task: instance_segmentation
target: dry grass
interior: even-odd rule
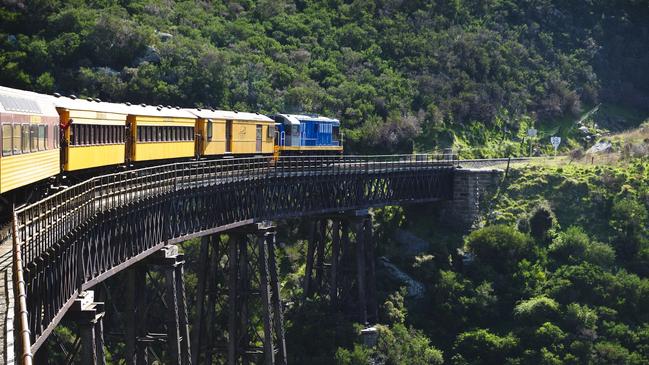
[[[649,141],[649,124],[645,123],[637,128],[608,136],[601,139],[605,140],[609,140],[612,142],[630,143],[634,144],[645,143]]]

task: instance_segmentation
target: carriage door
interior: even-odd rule
[[[231,153],[232,151],[232,120],[226,120],[226,124],[225,137],[226,141],[225,146],[225,152],[227,153]]]
[[[262,151],[262,125],[257,125],[256,128],[256,151],[257,153],[261,153]]]

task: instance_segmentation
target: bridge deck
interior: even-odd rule
[[[232,161],[184,163],[166,167],[136,170],[92,179],[18,211],[18,228],[23,264],[35,268],[25,280],[28,286],[27,297],[40,291],[33,289],[46,284],[44,275],[54,275],[50,281],[60,286],[57,299],[46,308],[31,302],[27,311],[31,319],[39,320],[39,325],[31,328],[32,349],[37,349],[64,312],[77,289],[107,277],[126,264],[128,260],[156,248],[158,242],[184,239],[207,232],[217,223],[223,227],[250,219],[280,217],[340,209],[375,206],[379,204],[428,201],[448,195],[449,171],[458,161],[421,160],[411,157],[374,156],[369,158],[319,159],[287,159],[277,164],[268,164],[268,160],[251,159],[246,163]],[[12,282],[12,247],[10,235],[3,231],[4,239],[0,245],[0,336],[2,340],[0,362],[14,364],[14,343],[17,332],[13,329],[14,305]],[[69,260],[51,269],[44,269],[49,263],[35,260],[49,250],[62,248],[74,248],[76,253],[68,252]],[[63,270],[69,267],[81,267],[81,276],[66,277]],[[137,233],[143,228],[152,233],[142,238]],[[87,257],[90,252],[106,256],[101,258]],[[174,219],[164,219],[165,215]]]

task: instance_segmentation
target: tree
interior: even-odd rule
[[[519,302],[514,309],[514,316],[519,319],[525,322],[523,323],[538,324],[543,323],[549,320],[556,320],[560,311],[559,305],[556,301],[546,296],[538,296]]]
[[[404,300],[407,293],[407,287],[403,287],[398,291],[390,294],[383,305],[383,312],[385,317],[386,323],[391,324],[403,324],[407,315],[407,310],[405,306]]]
[[[459,335],[456,340],[453,349],[456,354],[452,360],[452,364],[505,364],[518,343],[518,339],[511,334],[504,336],[499,336],[485,329],[478,329],[471,331],[465,332]]]
[[[624,198],[619,200],[615,201],[611,209],[611,216],[610,225],[616,231],[616,235],[613,240],[620,259],[624,262],[632,260],[647,243],[646,233],[647,235],[647,220],[649,215],[646,208],[642,203],[635,199]]]
[[[516,268],[519,261],[531,255],[531,239],[513,227],[504,225],[491,225],[472,232],[468,237],[466,243],[467,248],[471,253],[475,254],[480,263],[488,265],[498,272],[505,273],[513,272]]]
[[[439,365],[443,364],[443,357],[442,352],[430,345],[430,341],[421,331],[407,327],[403,324],[396,324],[392,327],[378,326],[379,338],[377,346],[374,353],[376,358],[381,362],[387,365]]]
[[[366,365],[369,363],[370,355],[370,350],[367,348],[359,344],[355,344],[352,351],[342,348],[338,348],[335,355],[335,360],[337,365]]]
[[[604,268],[609,268],[613,265],[615,257],[615,252],[612,247],[606,244],[597,242],[592,242],[590,238],[581,227],[571,226],[565,232],[561,232],[554,240],[548,249],[548,255],[552,258],[559,264],[574,265],[584,261],[597,265]]]
[[[531,236],[541,242],[545,242],[549,239],[548,235],[549,231],[555,223],[556,219],[554,216],[554,214],[548,204],[544,204],[538,206],[532,213],[529,219],[529,223],[530,231]]]

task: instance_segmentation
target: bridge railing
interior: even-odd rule
[[[270,184],[278,178],[307,177],[312,179],[320,176],[379,175],[392,174],[404,171],[421,171],[454,164],[456,160],[446,155],[380,155],[376,156],[303,156],[282,157],[276,160],[271,157],[257,157],[183,162],[143,168],[95,177],[61,191],[33,204],[15,210],[15,274],[40,263],[62,242],[83,230],[94,218],[128,206],[136,206],[141,202],[183,191],[208,188],[220,185],[237,186],[238,182]],[[43,326],[50,328],[53,314],[49,313],[47,317],[50,323],[30,324],[33,330],[31,336],[32,340],[43,334]],[[28,313],[24,303],[17,302],[20,313]],[[64,309],[58,303],[54,312]],[[35,291],[28,290],[20,299]],[[85,280],[84,275],[79,275],[76,280]],[[64,295],[69,296],[69,287]],[[60,304],[66,300],[58,298]],[[82,288],[80,282],[76,288]]]
[[[185,162],[138,169],[92,178],[16,211],[18,235],[19,241],[26,247],[22,250],[23,262],[26,266],[42,255],[62,238],[98,213],[123,206],[151,196],[164,194],[182,189],[187,189],[232,183],[243,180],[258,179],[275,175],[300,174],[306,173],[313,174],[363,173],[371,171],[382,172],[396,172],[417,167],[432,166],[449,163],[446,155],[374,155],[370,156],[299,156],[283,157],[276,161],[269,157],[242,158]]]

